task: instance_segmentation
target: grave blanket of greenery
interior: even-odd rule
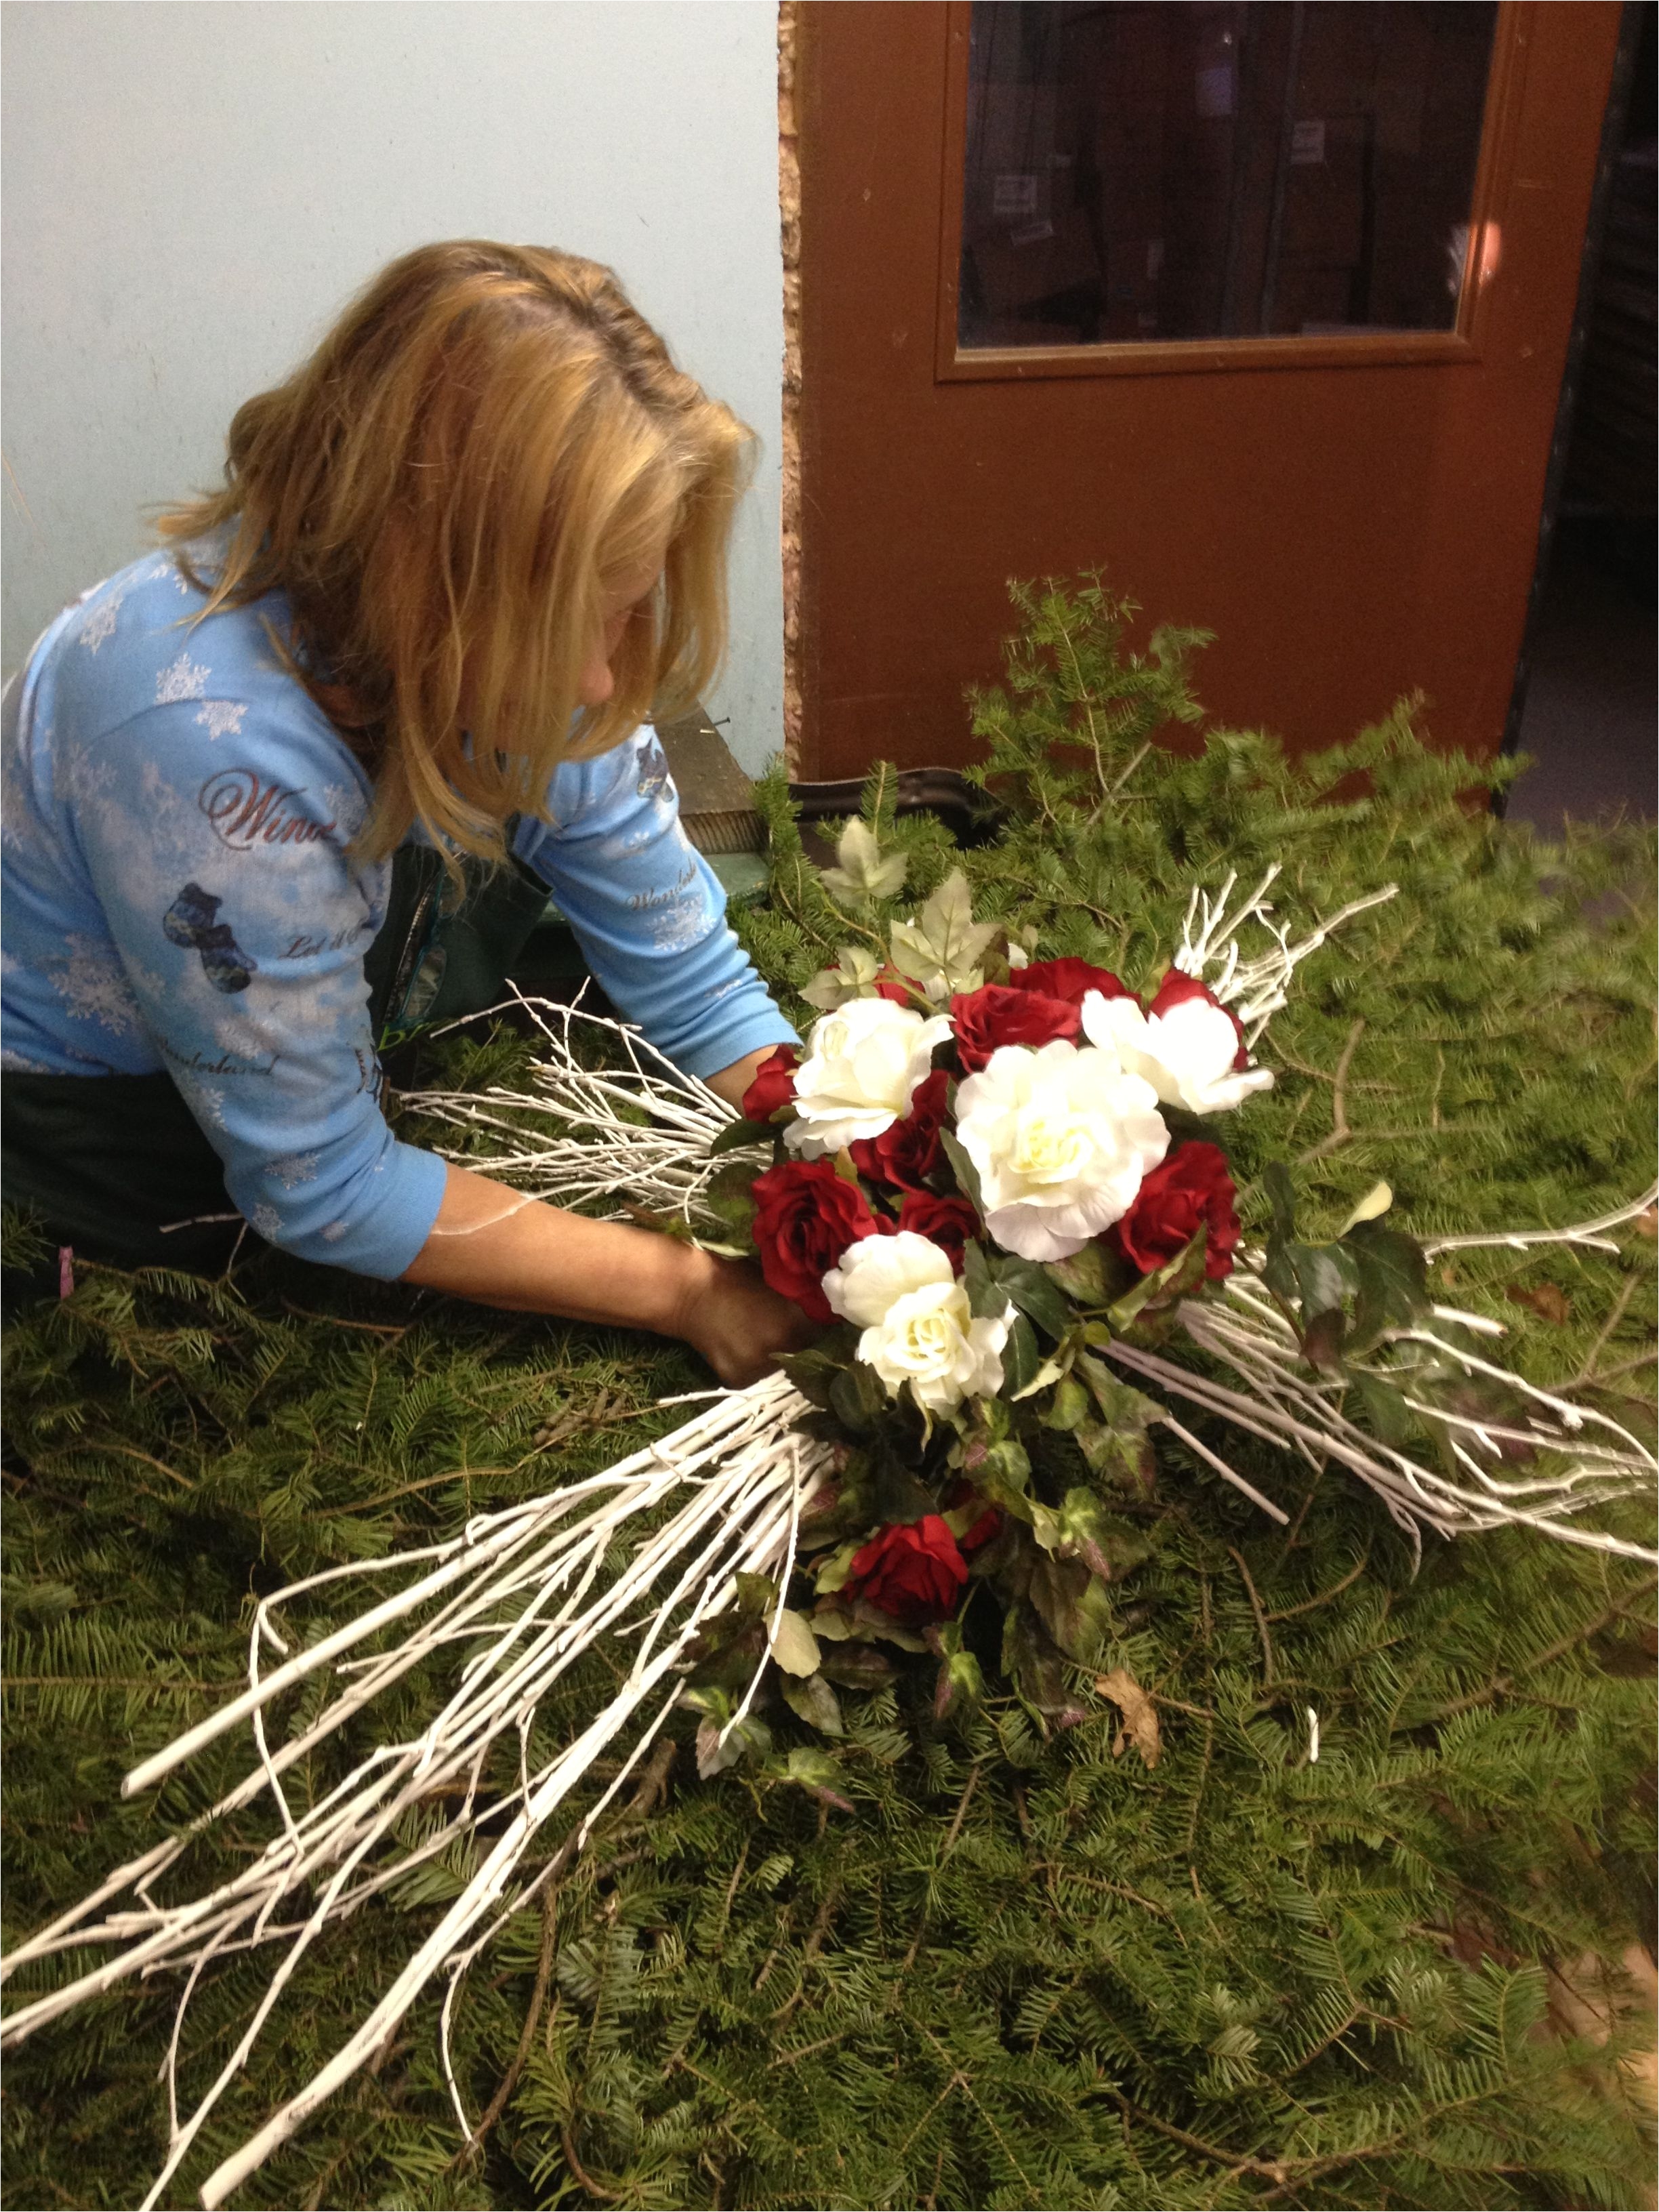
[[[1373,1497],[1231,1433],[1227,1451],[1293,1515],[1282,1530],[1165,1439],[1153,1499],[1126,1497],[1147,1553],[1120,1582],[1097,1674],[1137,1689],[1050,1742],[1009,1698],[934,1726],[924,1684],[847,1694],[848,1814],[763,1776],[696,1782],[688,1741],[473,1971],[456,2008],[455,2067],[478,2132],[466,2145],[438,2073],[434,1997],[240,2200],[281,2206],[1548,2206],[1640,2203],[1651,2149],[1614,2062],[1551,2027],[1552,1973],[1651,1938],[1652,1576],[1639,1565],[1514,1532],[1411,1552]],[[1326,1234],[1378,1176],[1415,1234],[1576,1222],[1627,1201],[1652,1174],[1652,919],[1621,887],[1652,880],[1644,843],[1606,836],[1547,854],[1468,801],[1481,772],[1424,750],[1404,712],[1351,747],[1291,767],[1266,738],[1222,732],[1143,750],[1165,723],[1194,723],[1184,633],[1129,656],[1112,599],[1088,587],[1023,602],[1006,689],[975,702],[1001,829],[960,857],[934,823],[873,820],[908,851],[909,884],[872,927],[964,864],[980,913],[1035,927],[1041,956],[1084,955],[1137,981],[1159,972],[1192,883],[1284,863],[1282,912],[1301,921],[1393,879],[1402,890],[1307,963],[1261,1050],[1279,1084],[1240,1120],[1237,1165],[1291,1158],[1308,1226]],[[480,1312],[259,1255],[217,1284],[80,1267],[74,1295],[15,1318],[9,1330],[5,1482],[6,1935],[15,1941],[234,1778],[228,1745],[136,1803],[118,1801],[120,1775],[222,1698],[244,1667],[248,1595],[335,1562],[450,1535],[467,1516],[598,1468],[680,1419],[654,1401],[708,1381],[690,1355],[641,1340]],[[155,1983],[115,1993],[26,2044],[5,2069],[4,2200],[18,2207],[137,2205],[163,2157],[167,2112],[158,2081],[177,1990]],[[1510,1325],[1510,1358],[1651,1432],[1652,1223],[1610,1256],[1554,1246],[1449,1255],[1441,1294]],[[462,1877],[441,1863],[313,1954],[177,2185],[177,2203],[341,2042]],[[787,995],[853,935],[802,854],[779,787],[766,792],[775,844],[769,902],[743,921],[757,958]],[[265,1973],[233,1959],[210,1974],[191,2018],[180,2088],[200,2091],[239,2035]],[[518,1064],[520,1039],[436,1045],[427,1072],[477,1085]],[[548,1741],[604,1671],[576,1678],[540,1726]],[[255,1840],[230,1831],[199,1855],[222,1871]],[[808,1735],[779,1707],[781,1747]]]

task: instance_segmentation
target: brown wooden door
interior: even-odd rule
[[[1492,10],[1423,0],[1393,8],[1175,6],[1063,10],[1062,31],[1109,17],[1113,85],[1133,82],[1133,41],[1168,33],[1212,41],[1180,62],[1181,100],[1164,96],[1163,200],[1137,214],[1136,161],[1150,163],[1143,114],[1063,129],[1049,99],[1013,153],[999,152],[983,94],[987,67],[965,0],[807,0],[799,11],[798,87],[801,174],[800,775],[843,777],[883,755],[905,764],[959,763],[970,753],[962,687],[994,675],[1009,616],[1005,580],[1102,568],[1155,618],[1197,623],[1218,633],[1198,665],[1198,691],[1214,720],[1275,728],[1298,749],[1345,738],[1409,690],[1426,693],[1436,740],[1486,756],[1500,743],[1525,617],[1543,489],[1620,16],[1616,0],[1510,0]],[[1406,224],[1376,211],[1393,144],[1433,149],[1468,50],[1390,60],[1390,46],[1433,27],[1462,36],[1478,14],[1488,22],[1466,170],[1441,146],[1433,222],[1462,193],[1470,243],[1437,326],[1419,238],[1413,277]],[[1337,116],[1308,118],[1316,46],[1344,15],[1370,19],[1369,91]],[[1077,70],[1054,90],[1061,106],[1096,96]],[[1044,187],[1043,158],[1074,171],[1064,194]],[[1253,99],[1273,113],[1252,142],[1242,119]],[[1042,277],[1008,276],[1023,240]],[[1226,144],[1200,128],[1230,102]],[[996,32],[1024,10],[1003,0]],[[1136,242],[1154,221],[1169,240]]]

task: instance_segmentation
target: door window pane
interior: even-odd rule
[[[1484,0],[974,0],[972,15],[957,343],[967,349],[1453,328],[1467,260],[1472,195],[1498,8]]]

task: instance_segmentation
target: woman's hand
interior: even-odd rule
[[[692,1249],[682,1304],[672,1331],[698,1352],[727,1387],[742,1387],[760,1378],[777,1365],[779,1353],[806,1346],[819,1329],[798,1307],[770,1289],[751,1261],[725,1259]]]

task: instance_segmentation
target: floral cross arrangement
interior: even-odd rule
[[[960,872],[869,947],[848,948],[805,994],[819,1012],[803,1054],[775,1052],[745,1094],[741,1117],[607,1017],[523,1000],[543,1039],[532,1092],[423,1093],[421,1110],[510,1148],[495,1167],[556,1203],[614,1201],[757,1256],[768,1281],[821,1327],[817,1342],[746,1391],[713,1391],[682,1427],[599,1473],[470,1521],[447,1543],[331,1569],[254,1603],[246,1688],[133,1769],[123,1795],[149,1789],[231,1730],[251,1736],[244,1778],[9,1954],[0,1976],[67,1950],[109,1954],[6,2014],[5,2049],[131,1976],[180,1970],[179,2011],[165,2069],[171,2124],[156,2203],[249,2054],[298,1959],[341,1921],[441,1855],[465,1846],[471,1870],[352,2034],[202,2185],[213,2212],[380,2050],[434,1977],[447,1978],[440,2052],[460,2128],[473,2129],[447,2042],[455,1989],[476,1958],[588,1835],[678,1713],[692,1714],[702,1775],[738,1766],[852,1812],[848,1780],[825,1743],[848,1732],[841,1697],[927,1668],[938,1720],[991,1697],[988,1665],[1038,1726],[1064,1730],[1103,1694],[1149,1764],[1158,1753],[1148,1696],[1122,1668],[1090,1680],[1112,1621],[1111,1589],[1151,1553],[1155,1427],[1275,1520],[1288,1516],[1223,1455],[1227,1425],[1368,1485],[1409,1540],[1514,1523],[1606,1552],[1653,1555],[1584,1515],[1654,1480],[1654,1454],[1611,1416],[1537,1387],[1487,1357],[1499,1324],[1433,1301],[1428,1262],[1451,1248],[1555,1242],[1596,1248],[1656,1195],[1571,1229],[1473,1231],[1422,1244],[1385,1220],[1393,1194],[1379,1182],[1328,1242],[1298,1236],[1290,1173],[1271,1161],[1259,1176],[1273,1224],[1260,1249],[1243,1236],[1225,1133],[1273,1078],[1254,1054],[1298,963],[1389,887],[1354,901],[1293,942],[1267,902],[1273,867],[1246,897],[1194,889],[1180,939],[1158,972],[1127,980],[1079,957],[1034,959],[1035,940],[975,918]],[[287,1947],[242,2039],[186,2118],[175,2079],[185,2013],[210,1960],[275,1942]],[[848,911],[901,893],[907,863],[854,821],[823,884]],[[268,1817],[245,1867],[198,1894],[181,1876],[196,1836],[258,1802]],[[615,1686],[574,1735],[530,1751],[541,1701],[596,1649]],[[289,1800],[285,1777],[373,1705],[380,1728],[370,1753],[329,1789]],[[296,1632],[295,1605],[356,1585],[361,1609],[312,1639]],[[540,1872],[522,1871],[537,1837],[580,1794],[585,1808]],[[764,1715],[775,1689],[812,1735],[783,1749]],[[305,1683],[280,1742],[264,1717]],[[608,1035],[606,1065],[572,1038],[578,1025]]]

